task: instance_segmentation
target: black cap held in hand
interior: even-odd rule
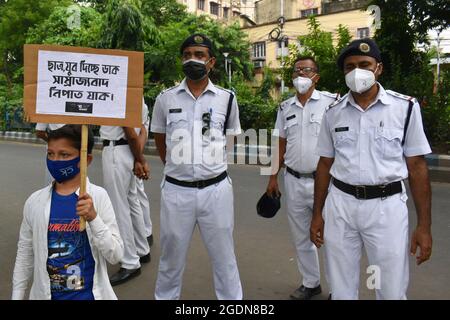
[[[282,196],[276,197],[271,197],[264,193],[257,203],[257,214],[265,218],[270,218],[274,217],[280,208],[280,197]]]
[[[342,50],[338,58],[337,63],[338,66],[342,71],[344,67],[344,61],[346,57],[351,56],[369,56],[374,58],[377,62],[381,62],[381,54],[379,49],[375,41],[371,39],[367,38],[365,39],[360,39],[352,41],[349,45]]]
[[[195,46],[199,46],[208,48],[211,52],[213,51],[212,47],[212,43],[210,39],[205,36],[205,35],[197,33],[190,36],[183,42],[180,48],[180,53],[182,54],[185,48]]]

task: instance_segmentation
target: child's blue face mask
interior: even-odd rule
[[[68,180],[72,178],[78,174],[80,170],[78,164],[80,161],[80,156],[71,160],[67,160],[57,161],[47,159],[47,167],[50,173],[57,182],[60,183]]]

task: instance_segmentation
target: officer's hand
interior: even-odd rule
[[[144,164],[138,161],[135,161],[134,166],[133,173],[140,179],[142,179],[147,180],[149,176],[148,175],[148,167],[146,172],[146,170]]]
[[[145,163],[143,165],[144,169],[144,173],[147,180],[150,176],[150,166],[145,160]]]
[[[432,248],[432,240],[431,231],[417,227],[412,235],[411,240],[410,252],[412,256],[416,255],[417,247],[420,247],[420,254],[416,256],[416,260],[417,266],[424,262],[428,260],[431,256]]]
[[[324,221],[321,214],[314,214],[312,218],[310,229],[310,240],[315,244],[317,248],[320,248],[324,243],[323,235],[324,233]]]
[[[89,194],[85,193],[84,194],[79,196],[76,208],[76,212],[78,216],[82,217],[87,221],[89,222],[95,219],[97,215],[93,205],[93,201]]]
[[[266,190],[266,194],[270,197],[279,197],[281,194],[279,190],[279,188],[276,176],[271,176]]]

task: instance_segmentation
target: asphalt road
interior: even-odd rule
[[[301,279],[297,269],[295,253],[291,240],[286,214],[283,208],[274,219],[264,219],[256,215],[255,203],[265,189],[267,177],[259,175],[259,166],[232,165],[229,170],[233,181],[235,197],[235,240],[236,252],[245,299],[279,300],[288,299],[291,292],[300,285]],[[27,197],[34,191],[44,186],[45,148],[40,145],[0,141],[0,218],[0,299],[10,299],[11,283],[23,205]],[[414,257],[410,259],[410,283],[408,293],[408,299],[450,299],[450,184],[433,183],[433,237],[434,243],[432,260],[420,266],[416,266]],[[162,177],[162,165],[157,157],[149,156],[148,159],[152,167],[152,179],[146,182],[146,191],[151,201],[151,215],[154,226],[155,243],[152,248],[152,263],[143,266],[141,276],[114,288],[120,299],[153,299],[159,255],[159,217],[160,195],[159,187]],[[211,267],[208,256],[197,229],[194,235],[189,251],[182,292],[182,299],[194,300],[215,299]],[[89,169],[89,175],[92,182],[102,186],[101,161],[101,152],[95,151],[94,160]],[[360,299],[374,299],[375,292],[366,288],[366,281],[369,275],[365,273],[367,261],[364,255],[362,262]],[[410,228],[415,226],[415,211],[410,197]],[[323,293],[316,299],[327,299],[328,289],[322,273],[322,283]],[[109,273],[115,272],[120,266],[110,266]]]

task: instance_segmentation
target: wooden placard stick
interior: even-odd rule
[[[87,156],[88,134],[88,125],[82,125],[82,130],[80,160],[80,176],[81,180],[80,185],[80,196],[86,192],[87,169]],[[80,217],[79,230],[81,232],[85,230],[86,226],[86,220],[82,217]]]

